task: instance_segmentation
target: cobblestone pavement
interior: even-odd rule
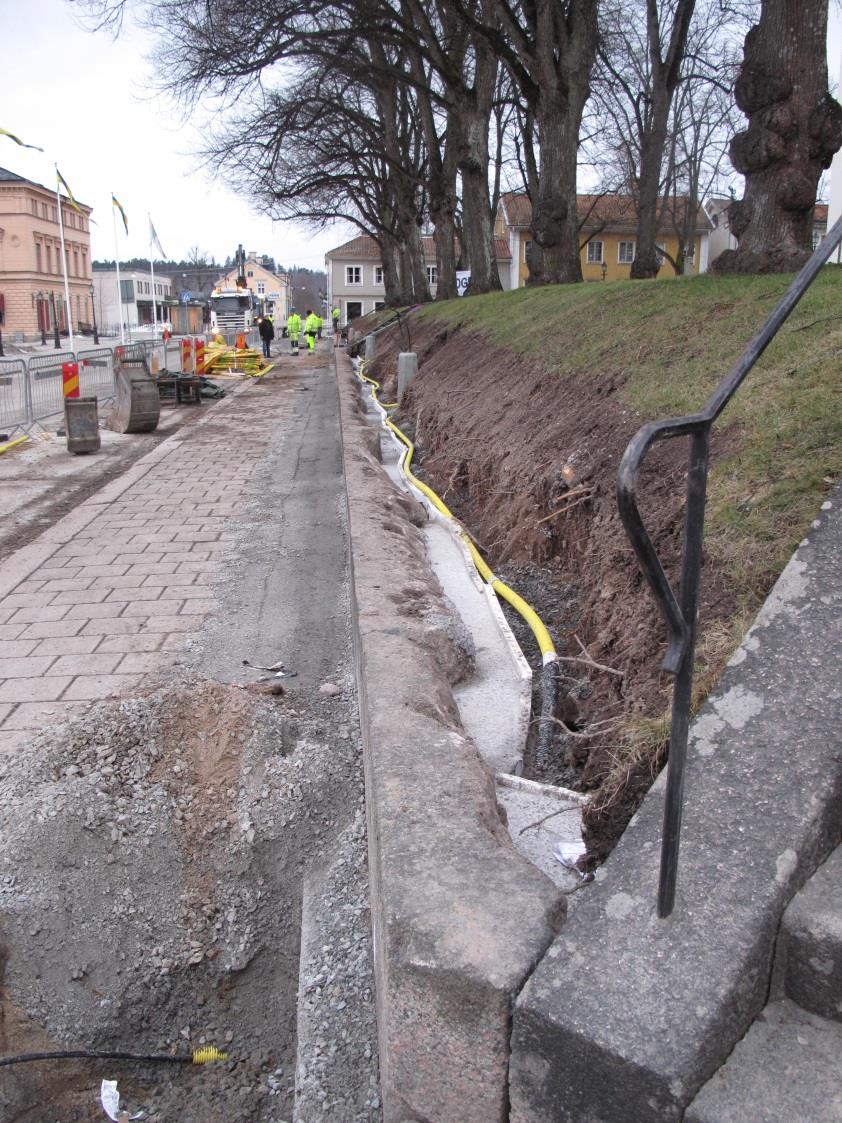
[[[290,394],[272,394],[269,386],[256,383],[236,387],[237,393],[210,407],[201,422],[174,435],[136,465],[130,486],[107,486],[66,518],[90,520],[64,542],[42,539],[21,566],[14,556],[0,567],[0,580],[6,571],[5,594],[0,599],[0,752],[12,751],[42,725],[65,719],[88,702],[135,689],[144,675],[165,670],[215,605],[211,586],[215,567],[234,537],[231,528],[240,495],[268,445],[291,412]]]

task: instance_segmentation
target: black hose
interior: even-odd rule
[[[143,1054],[121,1051],[68,1050],[22,1054],[10,1057],[0,1058],[0,1068],[26,1063],[70,1059],[124,1060],[140,1062],[194,1064],[203,1064],[209,1061],[226,1059],[226,1054],[220,1052],[213,1047],[206,1047],[189,1054]]]
[[[537,724],[538,728],[535,746],[535,757],[539,765],[547,765],[554,738],[556,705],[560,694],[562,673],[561,664],[555,659],[542,667],[539,686],[540,700],[540,713]]]

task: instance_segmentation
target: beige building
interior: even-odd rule
[[[284,323],[288,317],[290,305],[289,294],[289,278],[287,274],[274,274],[263,264],[259,255],[253,250],[246,255],[245,269],[246,285],[264,306],[265,314],[273,317],[274,321]],[[235,267],[216,282],[216,287],[232,288],[236,286],[239,270]]]
[[[385,291],[381,251],[375,239],[368,235],[361,235],[328,252],[325,261],[328,278],[328,294],[329,314],[335,308],[339,308],[343,326],[358,317],[377,310],[385,305]],[[431,296],[435,299],[438,279],[435,242],[432,236],[424,235],[422,240],[427,278]],[[511,253],[505,237],[496,237],[495,244],[497,265],[503,289],[509,289]]]
[[[0,292],[4,314],[2,329],[11,338],[35,338],[40,331],[50,332],[53,327],[51,308],[55,308],[61,330],[66,330],[67,324],[56,191],[0,167]],[[79,202],[81,214],[63,200],[62,215],[64,226],[71,315],[74,331],[85,330],[92,322],[89,207]]]

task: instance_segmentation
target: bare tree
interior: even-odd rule
[[[730,228],[738,239],[738,248],[721,254],[714,265],[718,272],[779,272],[797,269],[809,254],[818,181],[842,143],[842,109],[829,92],[826,59],[828,0],[762,0],[760,20],[746,35],[743,64],[735,89],[737,104],[750,120],[747,129],[733,137],[730,153],[733,166],[747,178],[744,198],[730,207]]]

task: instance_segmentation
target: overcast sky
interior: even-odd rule
[[[4,92],[0,105],[0,127],[45,150],[43,154],[21,148],[0,136],[0,166],[53,188],[55,162],[78,199],[93,207],[92,250],[95,259],[115,257],[110,195],[113,191],[127,213],[130,234],[119,233],[120,258],[149,255],[147,211],[151,217],[167,257],[182,259],[194,245],[223,261],[238,246],[274,256],[279,265],[324,268],[324,253],[357,233],[344,225],[316,235],[305,228],[256,215],[245,202],[197,168],[197,161],[189,155],[200,141],[197,125],[184,122],[168,103],[147,94],[149,66],[144,57],[150,42],[139,29],[128,26],[116,41],[106,33],[93,34],[80,29],[68,0],[0,0],[0,67]]]
[[[22,149],[0,136],[0,166],[51,187],[56,183],[52,164],[57,163],[75,195],[94,209],[95,226],[90,227],[94,259],[114,258],[111,195],[113,191],[127,212],[130,235],[118,234],[121,259],[149,254],[147,211],[151,216],[167,257],[182,259],[194,245],[224,261],[241,241],[245,249],[272,255],[281,266],[300,265],[323,269],[325,251],[356,235],[355,229],[342,225],[319,235],[290,223],[275,223],[254,213],[245,202],[200,169],[190,154],[200,141],[197,123],[183,122],[169,104],[148,94],[149,63],[144,58],[150,44],[143,32],[129,25],[115,42],[107,33],[92,34],[79,28],[68,0],[0,0],[0,60],[4,94],[0,107],[0,126],[45,149],[44,154]],[[832,3],[828,69],[833,85],[839,80],[842,45],[839,5]]]

